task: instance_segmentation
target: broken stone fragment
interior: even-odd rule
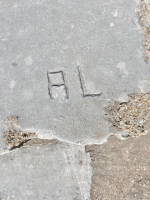
[[[16,199],[27,200],[25,199],[34,200],[89,200],[90,198],[90,193],[92,170],[90,163],[91,162],[89,154],[85,152],[85,147],[80,145],[75,145],[64,142],[58,141],[52,141],[44,140],[34,139],[29,141],[30,145],[13,150],[1,155],[0,156],[0,184],[0,197],[5,200],[11,200]]]

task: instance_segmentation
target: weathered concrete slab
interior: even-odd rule
[[[145,135],[147,136],[142,136],[136,139],[132,138],[122,141],[111,135],[108,142],[102,145],[94,145],[86,147],[86,151],[90,153],[92,161],[93,172],[92,183],[91,196],[91,200],[113,200],[111,199],[120,200],[149,200],[150,198],[150,138],[150,134]]]
[[[84,147],[76,145],[72,145],[55,141],[50,142],[46,141],[38,140],[32,140],[32,145],[30,141],[30,146],[14,150],[8,153],[0,155],[0,199],[5,200],[29,200],[27,199],[36,200],[84,200],[88,200],[90,196],[90,192],[91,178],[92,172],[90,164],[90,156],[85,152]]]
[[[149,154],[150,150],[149,145],[150,135],[138,138],[121,141],[114,137],[110,137],[108,142],[102,145],[87,146],[85,150],[91,154],[85,152],[84,145],[98,143],[103,143],[112,132],[111,125],[115,128],[114,133],[126,131],[126,137],[143,135],[149,132],[149,101],[150,79],[149,66],[144,60],[144,51],[142,43],[144,37],[145,58],[148,62],[150,57],[149,32],[149,19],[148,15],[150,11],[149,0],[142,1],[140,5],[138,0],[111,0],[107,1],[77,0],[28,0],[24,1],[10,0],[0,0],[0,95],[0,175],[0,199],[5,200],[18,199],[27,200],[39,200],[43,199],[50,200],[97,200],[101,199],[126,200],[150,200]],[[111,117],[106,114],[105,109],[111,101],[110,110]],[[90,194],[92,171],[90,164],[90,154],[92,161],[93,173],[91,195]],[[138,14],[142,29],[138,21],[136,10],[138,5]],[[10,149],[5,149],[6,145],[10,145]],[[111,123],[107,122],[109,117],[111,118]],[[115,106],[111,103],[114,98]],[[130,94],[135,94],[129,97]]]
[[[138,92],[138,87],[143,88],[143,84],[148,83],[150,77],[148,67],[143,58],[142,37],[142,32],[136,14],[136,8],[138,5],[138,1],[122,0],[101,1],[61,0],[38,0],[30,1],[2,0],[0,3],[0,28],[1,47],[0,60],[0,82],[1,86],[0,91],[1,96],[0,103],[0,119],[12,115],[18,116],[22,129],[31,129],[44,135],[47,133],[51,138],[56,137],[62,140],[78,143],[91,143],[99,142],[111,133],[107,121],[104,116],[105,113],[103,107],[107,104],[108,100],[114,98],[121,99],[129,94]],[[3,127],[1,127],[1,135],[3,132]]]

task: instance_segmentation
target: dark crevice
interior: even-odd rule
[[[10,151],[23,147],[25,143],[26,143],[32,139],[27,139],[29,140],[26,140],[22,142],[17,146],[14,146],[9,149]]]

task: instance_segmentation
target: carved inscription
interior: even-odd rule
[[[68,91],[66,84],[64,72],[62,71],[56,71],[52,72],[47,72],[48,84],[48,89],[49,95],[51,99],[54,99],[54,95],[52,91],[52,88],[55,87],[63,87],[65,92],[65,97],[68,98],[69,98]]]
[[[82,74],[81,68],[78,66],[78,70],[80,83],[81,88],[83,97],[92,97],[101,96],[102,93],[91,93],[93,94],[87,93],[85,91],[84,80]]]
[[[62,70],[58,70],[60,71],[47,72],[48,84],[48,90],[50,98],[53,99],[55,98],[55,96],[52,91],[52,88],[55,87],[63,87],[65,92],[65,98],[69,98],[68,89],[66,84],[65,75],[63,71]],[[84,79],[83,77],[81,68],[78,65],[78,73],[82,95],[84,97],[97,97],[102,95],[102,93],[87,93],[86,90],[84,83]]]

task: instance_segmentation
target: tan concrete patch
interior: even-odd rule
[[[121,141],[114,136],[110,136],[108,142],[101,145],[96,145],[86,146],[86,151],[89,152],[91,157],[93,170],[92,184],[91,193],[91,200],[150,200],[150,135],[148,134],[138,138],[132,138],[125,140]]]

